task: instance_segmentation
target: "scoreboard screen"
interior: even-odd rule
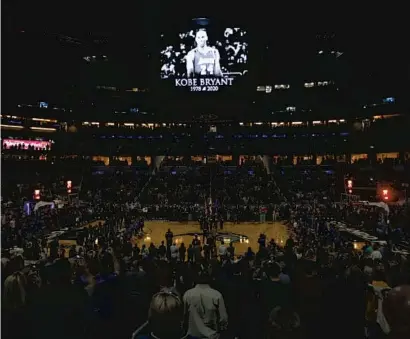
[[[230,27],[225,26],[219,27],[213,26],[210,20],[205,18],[192,19],[191,27],[185,31],[176,31],[170,34],[161,34],[160,68],[161,80],[166,81],[171,81],[174,87],[186,89],[193,92],[216,92],[223,88],[232,86],[237,78],[247,74],[248,56],[248,50],[247,31],[239,27],[234,26]]]

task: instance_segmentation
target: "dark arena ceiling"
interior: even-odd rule
[[[367,10],[367,16],[334,6],[315,8],[309,4],[296,10],[290,6],[264,3],[244,6],[237,2],[208,1],[204,2],[180,1],[155,1],[137,1],[130,5],[120,5],[89,2],[67,3],[10,2],[3,10],[3,109],[11,109],[22,103],[34,103],[43,100],[60,107],[71,108],[73,115],[108,117],[115,110],[126,111],[135,107],[159,118],[188,118],[205,114],[214,114],[232,118],[250,115],[268,118],[275,112],[286,112],[287,107],[296,107],[294,114],[300,116],[314,112],[321,117],[331,111],[333,115],[356,114],[358,110],[382,102],[384,98],[395,97],[395,106],[391,110],[407,111],[410,73],[407,43],[409,36],[405,20],[384,18],[383,22]],[[248,56],[247,75],[230,88],[214,93],[191,93],[183,89],[166,86],[160,78],[160,60],[161,36],[182,31],[192,18],[207,17],[222,27],[240,27],[247,31]],[[285,90],[275,90],[275,85],[290,86]],[[315,88],[307,88],[306,83],[315,83]],[[273,86],[273,91],[264,91],[265,86]],[[320,82],[327,86],[316,86]],[[257,86],[263,89],[257,92]]]

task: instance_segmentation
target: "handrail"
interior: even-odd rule
[[[141,332],[148,326],[149,322],[147,321],[145,322],[132,333],[132,337],[130,338],[134,339],[137,338],[138,334],[139,336]]]

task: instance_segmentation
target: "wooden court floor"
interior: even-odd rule
[[[282,222],[252,223],[246,222],[237,224],[226,222],[222,231],[218,230],[218,232],[239,234],[244,236],[248,239],[242,239],[242,241],[234,242],[237,255],[245,253],[250,246],[256,252],[258,247],[257,241],[261,233],[266,234],[268,241],[273,238],[279,245],[284,245],[289,236],[287,228]],[[165,238],[165,234],[169,227],[174,235],[174,240],[178,245],[184,243],[187,247],[192,242],[193,234],[200,233],[199,222],[191,222],[185,223],[162,221],[146,221],[144,229],[146,235],[141,239],[134,238],[134,243],[141,247],[143,243],[148,247],[152,241],[157,247]],[[75,245],[76,241],[60,240],[60,245],[67,246]],[[223,237],[226,244],[230,242],[231,238],[229,235]],[[98,221],[86,226],[91,227],[98,227]],[[68,250],[66,254],[68,257]],[[202,236],[200,238],[202,242]]]
[[[265,233],[269,241],[272,237],[276,242],[276,243],[284,245],[289,236],[287,229],[281,222],[269,223],[242,223],[238,224],[230,223],[224,223],[224,229],[220,232],[240,234],[245,236],[249,239],[243,241],[235,242],[234,245],[236,249],[235,254],[243,254],[250,246],[256,252],[258,247],[257,241],[261,233]],[[198,222],[181,223],[176,222],[156,221],[146,221],[144,231],[146,232],[146,236],[142,239],[138,240],[137,243],[140,247],[144,242],[147,246],[152,242],[156,245],[160,244],[162,240],[165,240],[165,234],[169,227],[174,235],[174,240],[177,244],[177,245],[183,242],[187,247],[192,241],[193,237],[192,235],[183,235],[186,233],[200,233],[199,224]],[[223,238],[225,242],[229,242],[229,235]]]

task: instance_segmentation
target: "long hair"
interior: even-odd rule
[[[4,284],[4,291],[3,304],[7,309],[11,310],[15,310],[19,309],[25,305],[26,301],[26,280],[24,274],[18,271],[7,277]]]
[[[150,326],[155,334],[162,336],[180,334],[182,330],[182,325],[184,317],[184,309],[182,300],[177,294],[167,289],[153,295],[150,305],[148,315]]]

